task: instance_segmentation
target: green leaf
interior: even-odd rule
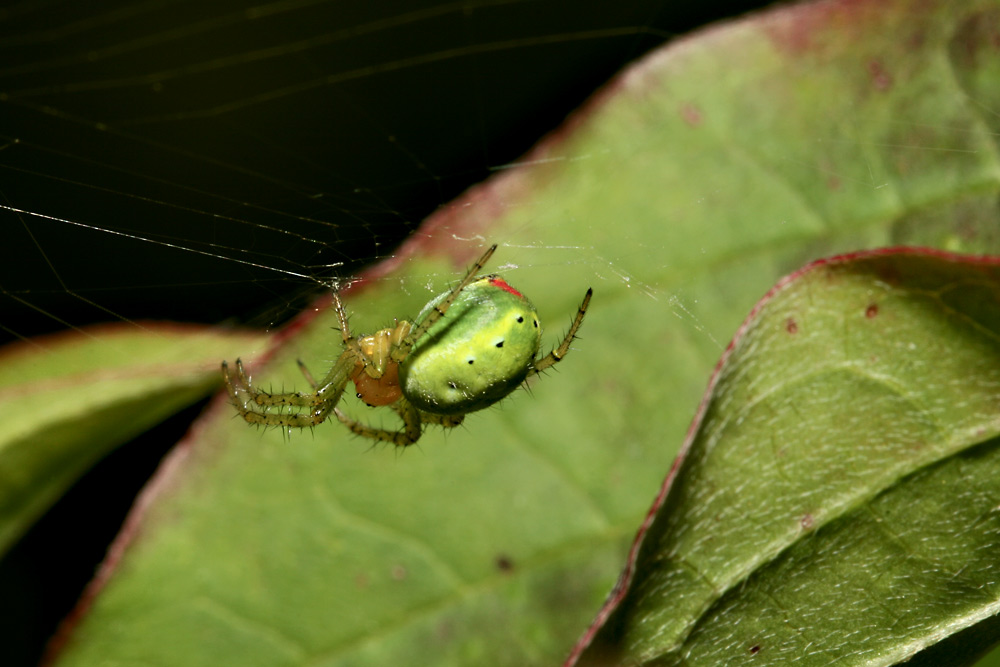
[[[557,371],[449,433],[430,427],[417,446],[400,453],[353,438],[336,422],[305,433],[260,432],[233,418],[233,408],[222,400],[155,480],[66,633],[62,665],[116,664],[539,665],[559,661],[592,618],[623,564],[630,541],[687,431],[715,362],[750,308],[779,278],[817,257],[867,247],[914,243],[965,252],[1000,254],[997,208],[1000,172],[995,140],[999,128],[1000,78],[993,31],[1000,6],[995,0],[956,3],[896,0],[879,3],[823,3],[783,8],[682,40],[632,67],[574,120],[510,170],[427,221],[390,271],[382,267],[347,303],[355,331],[373,331],[400,317],[411,317],[482,251],[476,238],[501,244],[492,266],[535,302],[553,345],[590,284],[595,294],[580,339]],[[288,340],[269,365],[250,364],[254,380],[266,386],[304,388],[297,357],[319,375],[340,353],[335,318],[326,312]],[[394,414],[345,402],[352,414],[374,425],[396,425]],[[906,340],[886,339],[887,353],[911,354]],[[943,356],[937,351],[922,362],[929,369]]]
[[[4,551],[86,470],[116,446],[204,396],[219,384],[218,356],[260,340],[260,335],[197,327],[145,323],[140,327],[133,324],[94,327],[11,345],[0,350],[0,452],[0,552]]]
[[[672,476],[634,564],[635,577],[583,664],[719,665],[753,657],[756,664],[897,664],[951,634],[995,615],[1000,608],[1000,586],[995,573],[1000,545],[1000,261],[990,264],[944,257],[881,253],[860,258],[820,263],[783,286],[761,306],[726,359],[676,478]]]

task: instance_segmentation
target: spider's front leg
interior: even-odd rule
[[[317,385],[310,380],[316,390],[312,393],[290,392],[274,393],[266,392],[252,386],[240,360],[236,360],[236,379],[231,378],[227,362],[221,363],[227,389],[240,415],[249,423],[267,426],[280,426],[290,428],[305,428],[315,426],[323,422],[338,403],[348,382],[349,376],[355,365],[355,356],[345,351],[323,381]],[[270,408],[303,408],[295,412],[270,412]]]
[[[239,398],[241,392],[247,396],[251,402],[264,408],[278,406],[295,406],[300,407],[313,405],[316,394],[304,394],[300,392],[284,392],[278,393],[266,392],[255,387],[251,384],[240,358],[235,361],[236,369],[236,381],[232,381],[226,360],[222,362],[222,369],[226,385],[231,397],[236,401],[237,405],[246,407],[246,401]]]
[[[447,311],[458,296],[476,277],[496,250],[498,245],[492,244],[467,272],[464,278],[451,289],[447,294],[418,326],[408,331],[405,337],[393,346],[390,355],[391,360],[396,363],[401,363],[406,357],[414,345],[430,328],[436,321],[445,315]]]
[[[539,373],[561,361],[569,351],[572,341],[576,338],[576,334],[580,327],[590,302],[592,295],[592,289],[588,289],[568,332],[561,343],[546,356],[533,362],[528,374],[528,377]]]
[[[227,363],[222,361],[222,370],[227,390],[241,416],[249,423],[267,426],[279,426],[287,428],[304,428],[316,426],[326,420],[338,403],[359,362],[360,352],[352,342],[343,305],[338,294],[333,292],[333,306],[338,318],[343,342],[346,348],[337,361],[321,382],[317,382],[302,362],[297,363],[314,391],[310,393],[294,392],[271,393],[256,388],[251,384],[240,359],[236,360],[236,380],[231,377]],[[293,408],[290,412],[284,413],[279,410],[285,407]],[[270,412],[270,408],[278,408],[278,412]]]

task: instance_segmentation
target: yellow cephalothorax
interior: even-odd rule
[[[354,382],[357,392],[357,397],[371,407],[392,405],[402,396],[399,381],[399,365],[391,360],[392,348],[399,348],[408,336],[412,326],[408,321],[402,321],[394,328],[381,330],[372,335],[361,338],[358,342],[360,356],[356,358],[354,371],[349,378]]]

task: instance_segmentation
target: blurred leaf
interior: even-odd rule
[[[220,383],[218,360],[233,350],[260,340],[260,335],[170,324],[144,323],[93,327],[7,346],[0,350],[0,463],[0,551],[4,551],[89,468],[112,449],[207,394]]]
[[[762,305],[724,363],[698,428],[636,558],[632,586],[597,638],[586,664],[719,665],[753,657],[755,664],[897,664],[951,634],[994,616],[1000,608],[996,566],[1000,543],[1000,264],[906,254],[878,255],[820,263],[783,286]]]
[[[669,46],[633,67],[522,162],[429,219],[391,267],[381,267],[348,303],[355,332],[373,331],[400,317],[411,317],[493,239],[502,245],[491,265],[535,301],[553,345],[589,284],[596,292],[579,340],[563,365],[498,408],[472,415],[452,433],[430,428],[417,446],[401,453],[356,439],[335,423],[290,436],[247,428],[223,401],[158,476],[80,609],[60,665],[90,665],[98,661],[262,665],[551,664],[563,658],[615,580],[634,532],[678,450],[719,354],[751,307],[780,277],[816,257],[867,247],[913,243],[976,253],[999,253],[997,136],[1000,81],[994,35],[1000,4],[994,0],[959,3],[895,0],[878,3],[824,2],[782,9],[716,28]],[[340,353],[334,318],[325,312],[265,366],[250,366],[263,386],[304,387],[296,357],[321,374]],[[373,411],[347,401],[351,413],[377,426],[397,423],[388,410]],[[904,340],[888,351],[908,354]]]

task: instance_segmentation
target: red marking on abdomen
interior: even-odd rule
[[[502,278],[498,276],[490,277],[490,283],[495,286],[516,296],[523,298],[522,294],[514,288]]]

